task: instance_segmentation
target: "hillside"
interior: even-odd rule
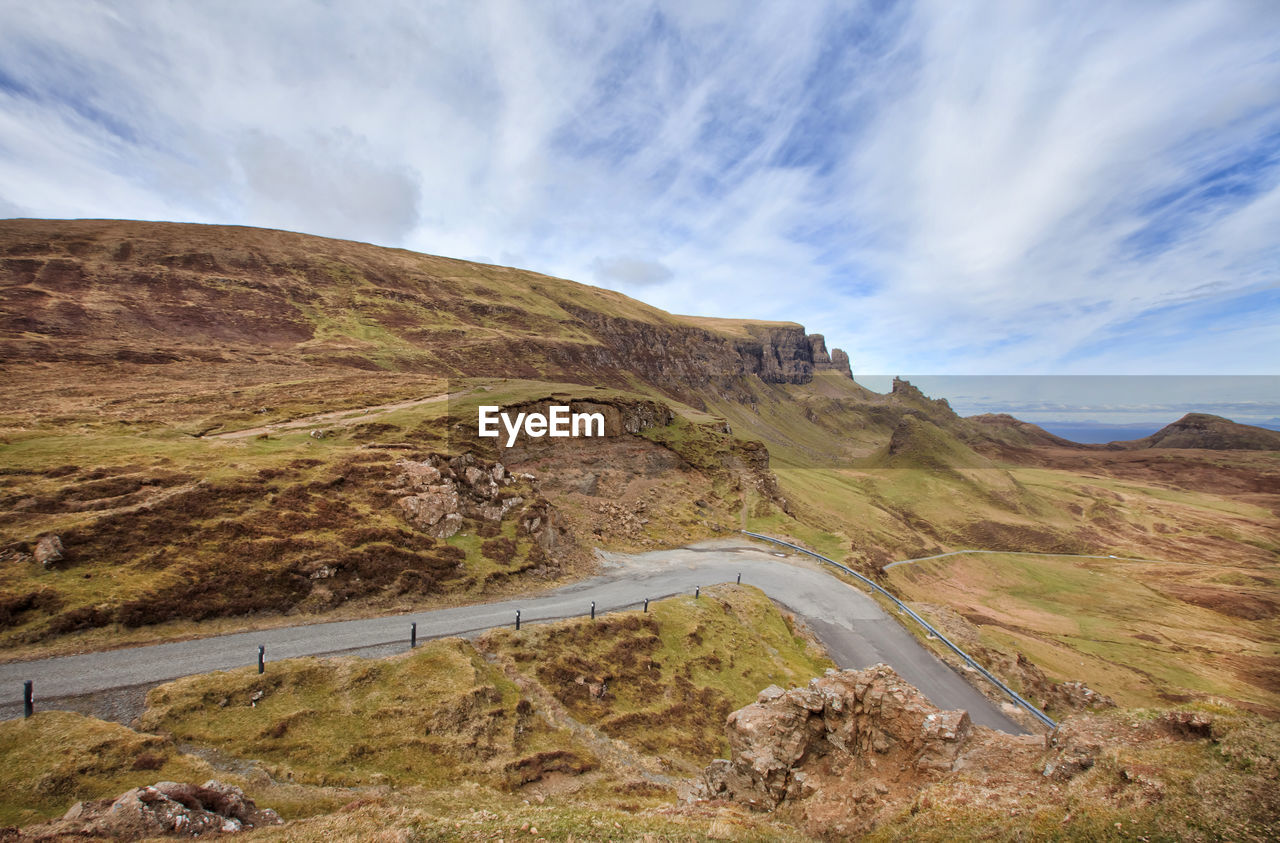
[[[875,577],[1057,717],[1075,717],[1094,689],[1128,706],[1211,705],[1228,735],[1262,734],[1279,711],[1275,589],[1280,586],[1280,466],[1272,442],[1222,418],[1190,416],[1142,444],[1082,447],[1006,415],[964,418],[901,378],[882,396],[853,382],[849,357],[800,324],[673,315],[615,293],[531,272],[279,231],[157,223],[0,220],[0,658],[15,660],[262,628],[488,602],[578,580],[600,569],[596,552],[665,549],[744,528],[789,538]],[[514,834],[522,822],[593,840],[637,811],[654,834],[784,839],[803,827],[721,803],[673,807],[679,776],[695,775],[736,740],[719,727],[770,682],[802,685],[828,663],[767,600],[703,589],[702,603],[674,602],[645,617],[487,634],[473,643],[432,644],[402,662],[291,663],[260,689],[272,698],[221,705],[228,674],[191,677],[152,695],[145,736],[92,721],[51,717],[27,727],[62,742],[67,756],[21,755],[41,770],[38,810],[0,806],[16,822],[57,816],[69,798],[102,798],[162,775],[227,777],[315,834],[388,826],[437,837],[461,828]],[[872,807],[887,836],[942,829],[974,785],[1013,805],[1024,782],[1045,777],[1026,763],[1017,776],[940,779],[941,811],[900,788],[833,795]],[[532,414],[556,404],[603,416],[602,437],[503,441],[479,436],[480,405]],[[1097,829],[1073,813],[1080,804],[1120,817],[1131,793],[1060,799],[1044,822],[1086,834]],[[1155,731],[1131,756],[1143,766],[1211,751]],[[145,748],[154,767],[124,770],[114,750],[100,766],[83,761],[100,743]],[[1269,768],[1243,776],[1219,758],[1213,780],[1261,787]],[[335,738],[375,711],[388,713],[354,746]],[[423,713],[412,681],[435,682],[436,711]],[[1058,763],[1062,752],[1021,747],[1017,762]],[[965,550],[1002,551],[973,558],[950,555],[886,569],[887,563]],[[1129,713],[1125,708],[1099,726],[1108,747]],[[247,696],[257,675],[231,674]],[[1179,806],[1195,788],[1178,778]]]
[[[1280,432],[1264,428],[1241,424],[1219,416],[1200,413],[1189,413],[1150,436],[1127,442],[1111,443],[1111,447],[1135,449],[1157,448],[1168,449],[1247,450],[1272,451],[1280,450]]]
[[[535,273],[286,232],[225,226],[99,221],[10,220],[0,224],[0,253],[3,257],[0,350],[9,361],[162,364],[175,362],[303,366],[316,369],[427,372],[439,377],[494,375],[621,385],[633,376],[679,392],[713,378],[752,374],[770,382],[807,383],[814,369],[814,349],[800,324],[700,320],[673,316],[617,293]],[[819,357],[831,362],[818,335]]]

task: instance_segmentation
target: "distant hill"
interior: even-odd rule
[[[1221,450],[1280,450],[1280,432],[1238,423],[1216,415],[1197,413],[1190,413],[1153,434],[1138,440],[1112,443],[1110,447],[1128,449],[1167,448]]]
[[[1009,414],[988,413],[979,415],[965,417],[966,421],[979,425],[982,432],[986,437],[1007,445],[1026,447],[1031,446],[1046,446],[1076,448],[1084,447],[1082,444],[1056,435],[1034,424],[1020,420]]]
[[[969,447],[945,429],[922,417],[914,414],[907,414],[902,416],[891,436],[879,465],[889,468],[927,469],[937,471],[945,471],[957,468],[991,467],[992,463]]]

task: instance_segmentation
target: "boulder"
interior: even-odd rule
[[[460,499],[456,488],[449,483],[425,488],[417,494],[401,498],[398,502],[402,510],[413,525],[434,535],[436,526],[448,516],[458,512]]]
[[[51,535],[42,536],[37,543],[33,553],[35,561],[47,570],[52,568],[64,559],[64,549],[59,535]]]
[[[60,819],[26,829],[26,833],[37,839],[60,839],[64,836],[97,837],[125,840],[177,834],[186,837],[226,834],[283,823],[274,810],[258,808],[238,787],[211,780],[202,785],[174,782],[162,782],[130,790],[116,798],[77,803]]]
[[[957,768],[972,736],[967,712],[940,710],[887,666],[878,665],[864,670],[831,671],[804,687],[785,691],[774,685],[760,692],[756,702],[730,714],[726,725],[732,758],[719,760],[705,768],[702,785],[694,791],[703,798],[731,799],[761,810],[776,810],[792,804],[807,818],[839,816],[857,828],[859,815],[868,814],[918,787],[912,783],[928,781]],[[891,787],[903,792],[889,797]]]

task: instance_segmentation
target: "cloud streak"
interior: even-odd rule
[[[1258,2],[956,4],[921,0],[896,4],[805,3],[754,10],[719,3],[379,4],[374,9],[306,3],[133,4],[53,2],[0,13],[0,211],[11,214],[156,218],[282,227],[454,255],[517,255],[530,268],[613,287],[675,312],[799,320],[851,352],[856,371],[1274,373],[1280,356],[1280,153],[1280,6]]]

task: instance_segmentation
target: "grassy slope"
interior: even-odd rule
[[[272,663],[269,673],[259,676],[253,668],[188,677],[150,692],[142,727],[174,735],[178,740],[265,762],[272,777],[306,784],[354,786],[374,784],[440,786],[463,779],[503,787],[519,786],[523,774],[545,762],[579,773],[594,766],[594,758],[567,734],[549,726],[521,702],[517,688],[462,640],[430,641],[411,653],[391,659],[298,659]]]
[[[234,617],[265,609],[284,611],[294,620],[480,599],[516,587],[509,572],[520,568],[531,540],[517,535],[513,516],[497,532],[517,543],[517,560],[504,564],[485,557],[474,526],[443,543],[413,534],[385,492],[398,473],[395,462],[471,446],[451,432],[452,419],[471,419],[480,403],[512,404],[550,398],[629,402],[652,400],[647,394],[545,381],[471,379],[419,382],[410,397],[432,396],[447,388],[455,398],[390,411],[345,425],[340,419],[243,438],[193,437],[179,431],[178,410],[168,408],[167,423],[46,422],[11,435],[5,444],[6,474],[0,477],[0,496],[11,508],[0,517],[0,536],[30,546],[39,534],[60,533],[68,553],[67,564],[48,572],[29,562],[0,567],[0,610],[10,606],[0,644],[29,652],[119,644],[190,635],[199,619],[201,631],[220,632],[248,625]],[[636,445],[670,449],[673,461],[698,467],[666,483],[653,483],[645,542],[657,543],[706,535],[709,516],[731,525],[740,494],[719,477],[732,440],[711,431],[715,422],[706,414],[668,399],[665,403],[680,414],[669,428],[652,428]],[[207,578],[225,585],[237,570],[259,584],[259,595],[220,595],[182,601],[178,616],[142,624],[120,620],[126,603],[172,604],[183,585]],[[362,566],[359,587],[340,579],[310,584],[272,578],[283,572],[339,562],[357,551],[390,554],[389,543],[410,554],[389,567],[351,559],[350,571]],[[446,544],[464,554],[458,569],[438,580],[430,592],[406,591],[394,585],[403,566],[439,567]],[[248,413],[198,416],[186,426],[232,431],[261,422]],[[591,499],[560,498],[569,516],[589,535]],[[578,457],[565,454],[538,474],[551,482]],[[704,499],[720,502],[718,517],[693,505]],[[536,496],[523,480],[509,489],[530,499]],[[254,622],[279,623],[287,619],[269,611]],[[410,446],[400,450],[369,449],[381,443]],[[558,573],[570,576],[575,570],[570,557]],[[636,544],[614,536],[614,546]],[[262,399],[260,389],[245,406]]]
[[[648,780],[629,757],[670,757],[677,769],[692,773],[722,750],[724,710],[746,704],[766,684],[800,684],[829,664],[757,589],[725,586],[691,597],[654,602],[650,614],[619,613],[490,635],[477,649],[457,638],[426,642],[413,652],[384,659],[301,659],[272,662],[263,676],[251,668],[189,677],[152,690],[141,725],[164,736],[141,734],[115,724],[54,712],[0,725],[1,816],[20,822],[59,815],[76,799],[107,797],[159,778],[202,780],[214,776],[242,786],[263,806],[276,808],[287,818],[313,818],[267,835],[281,839],[358,838],[367,831],[397,826],[430,836],[450,836],[459,830],[502,836],[532,825],[555,839],[653,833],[665,839],[698,839],[728,833],[743,839],[798,839],[787,827],[731,806],[672,812],[672,780]],[[570,688],[546,679],[583,660],[586,670],[617,670],[603,653],[637,653],[636,671],[619,670],[603,697],[584,704]],[[545,696],[521,692],[520,681],[544,688],[577,724],[573,730],[548,724]],[[600,743],[583,737],[597,728],[633,746],[628,752],[597,754]],[[637,717],[671,716],[688,694],[709,705],[686,707],[678,722],[641,722]],[[155,756],[142,771],[130,768],[143,751]],[[177,754],[175,741],[203,758]]]
[[[1221,610],[1234,608],[1228,603],[1215,610],[1189,604],[1164,592],[1170,567],[1122,560],[978,555],[934,560],[891,568],[888,580],[905,600],[948,605],[978,625],[983,643],[1001,651],[1021,650],[1056,680],[1080,679],[1126,706],[1153,705],[1188,694],[1227,697],[1280,710],[1280,694],[1275,693],[1275,665],[1280,662],[1280,639],[1270,618],[1235,618]],[[1176,572],[1182,580],[1213,577],[1222,571],[1213,565],[1188,565]]]
[[[711,759],[727,753],[722,721],[729,713],[753,700],[766,685],[798,686],[832,665],[795,631],[757,588],[721,586],[705,590],[699,600],[689,595],[653,603],[650,613],[617,613],[599,622],[573,620],[551,625],[489,632],[477,646],[537,680],[579,720],[597,725],[611,737],[621,739],[688,772],[696,772]],[[598,697],[589,684],[608,683]]]
[[[213,775],[213,769],[199,758],[180,753],[171,739],[134,731],[124,726],[62,711],[41,711],[30,719],[0,721],[0,825],[21,825],[62,814],[76,801],[117,795],[130,788],[165,780],[204,782]]]

